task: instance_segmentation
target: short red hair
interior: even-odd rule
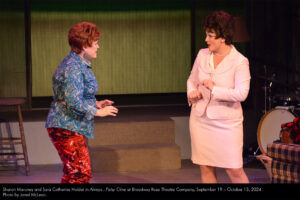
[[[71,50],[78,54],[83,50],[83,47],[86,47],[91,46],[93,42],[98,40],[101,36],[101,32],[99,30],[96,25],[88,22],[80,22],[72,27],[69,31],[68,38],[69,44],[71,48]]]

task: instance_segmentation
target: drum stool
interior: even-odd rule
[[[20,137],[1,137],[0,140],[0,144],[1,146],[8,145],[22,145],[22,148],[23,152],[11,152],[7,153],[7,152],[0,153],[1,158],[0,159],[1,162],[6,161],[13,161],[24,160],[25,164],[26,171],[26,175],[28,176],[30,171],[30,166],[29,164],[27,150],[25,138],[23,125],[23,121],[21,109],[21,105],[26,103],[26,99],[12,98],[3,98],[5,99],[0,99],[0,106],[16,106],[17,108],[18,119],[19,125]],[[5,155],[10,156],[15,155],[15,157],[8,157],[4,158]],[[22,157],[17,157],[17,156],[21,156]]]

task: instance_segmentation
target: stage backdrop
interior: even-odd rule
[[[10,1],[1,1],[0,2],[0,64],[0,97],[26,97],[26,68],[25,45],[25,29],[24,8],[24,4],[18,4],[18,1],[14,0]]]
[[[53,95],[51,85],[51,77],[60,62],[70,51],[67,39],[68,30],[75,24],[82,21],[89,21],[97,24],[102,33],[98,58],[92,62],[93,70],[97,78],[99,85],[98,95],[131,94],[151,94],[186,93],[186,82],[196,55],[200,48],[205,48],[205,35],[201,27],[203,17],[213,10],[223,9],[235,15],[244,13],[244,1],[232,0],[228,3],[221,0],[203,0],[199,1],[181,0],[93,0],[86,1],[82,0],[0,0],[0,10],[0,97],[26,97],[26,84],[30,83],[27,88],[32,90],[33,97],[49,97]],[[30,12],[30,27],[31,49],[25,47],[25,6],[24,2],[29,2]],[[33,64],[27,66],[27,72],[31,74],[31,79],[26,81],[26,48],[31,55],[28,59]]]
[[[32,66],[32,97],[53,96],[51,79],[54,72],[61,61],[70,51],[67,39],[69,29],[77,22],[88,21],[96,24],[102,33],[99,43],[100,47],[97,59],[92,61],[92,67],[99,84],[98,94],[135,94],[158,93],[177,93],[186,91],[186,81],[191,69],[191,47],[190,14],[189,3],[179,0],[173,1],[147,1],[140,3],[136,1],[90,1],[95,4],[86,4],[81,1],[76,1],[72,4],[63,6],[59,2],[69,3],[71,1],[32,1],[31,22]]]

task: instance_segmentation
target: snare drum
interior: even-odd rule
[[[276,108],[267,112],[262,118],[259,123],[257,131],[257,139],[259,147],[262,153],[267,153],[267,145],[274,142],[276,140],[280,140],[281,124],[293,121],[296,116],[297,118],[297,115],[289,110],[285,109],[282,109]]]

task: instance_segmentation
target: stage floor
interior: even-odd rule
[[[175,170],[151,171],[141,172],[143,171],[135,172],[121,172],[99,173],[93,173],[91,183],[111,184],[118,183],[128,183],[132,184],[141,183],[145,184],[164,183],[168,184],[173,183],[201,183],[199,166],[195,165],[189,160],[182,160],[182,165],[181,169]],[[22,183],[20,184],[29,183],[59,183],[62,175],[62,165],[33,165],[31,168],[31,172],[29,176],[25,175],[24,167],[20,166],[18,170],[13,170],[6,168],[1,168],[0,173],[0,183]],[[260,161],[251,159],[248,163],[245,159],[244,169],[251,183],[271,183],[266,170]],[[224,169],[218,169],[217,170],[218,181],[221,183],[231,183]]]

